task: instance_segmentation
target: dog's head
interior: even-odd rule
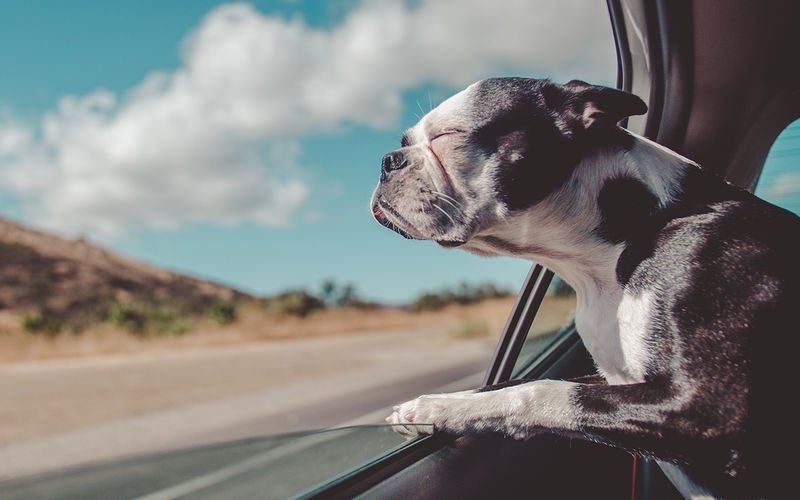
[[[482,230],[500,221],[510,213],[530,210],[564,184],[581,158],[592,149],[621,137],[617,122],[627,116],[644,113],[647,107],[638,97],[625,92],[575,81],[560,85],[544,80],[515,78],[481,80],[448,99],[425,116],[403,135],[400,148],[383,156],[380,178],[371,201],[372,212],[378,222],[409,238],[432,240],[444,247],[462,246]]]

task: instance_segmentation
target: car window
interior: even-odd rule
[[[548,348],[551,344],[570,331],[574,322],[576,306],[576,296],[574,290],[558,276],[554,276],[538,311],[526,335],[525,340],[513,368],[511,378],[514,379],[522,377]]]
[[[777,138],[768,155],[755,192],[757,196],[800,215],[800,165],[797,161],[800,157],[800,120],[796,120],[785,129]]]
[[[150,455],[72,469],[45,476],[37,476],[0,483],[0,497],[7,500],[39,498],[77,499],[110,497],[143,500],[163,500],[176,498],[281,499],[312,493],[322,485],[341,479],[367,465],[378,456],[400,450],[410,442],[388,425],[364,426],[274,436]]]

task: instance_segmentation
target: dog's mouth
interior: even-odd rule
[[[437,244],[444,248],[455,248],[464,244],[465,243],[464,241],[450,240],[434,240],[436,244]]]
[[[404,219],[383,200],[380,200],[372,206],[372,211],[373,217],[382,225],[408,239],[414,239],[410,234],[388,219],[384,210],[388,211],[392,216],[404,222]]]
[[[409,223],[383,199],[378,199],[372,208],[372,214],[376,221],[382,225],[394,231],[407,239],[421,239],[413,236],[407,231],[403,229],[387,217],[386,212],[390,214],[393,219],[397,220],[405,226],[410,227]],[[456,248],[466,243],[465,241],[457,240],[434,240],[435,243],[444,248]]]

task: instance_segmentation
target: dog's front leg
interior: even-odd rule
[[[735,436],[740,431],[738,419],[731,418],[732,412],[720,412],[716,406],[703,405],[703,399],[694,399],[690,393],[660,378],[646,382],[622,385],[586,384],[568,381],[539,380],[493,391],[422,396],[398,406],[387,421],[405,426],[407,432],[430,432],[430,424],[435,431],[460,435],[468,433],[500,433],[519,439],[535,436],[544,429],[577,437],[592,437],[633,451],[646,451],[662,458],[683,460],[688,450],[686,443],[703,439],[704,446],[710,450],[716,446],[708,436]],[[744,403],[734,402],[735,407],[742,407]],[[414,428],[425,423],[428,427]]]
[[[436,431],[454,434],[498,432],[519,439],[527,438],[543,427],[575,431],[577,424],[574,409],[570,399],[570,392],[577,384],[565,381],[540,380],[524,384],[486,392],[476,392],[470,391],[448,394],[425,395],[395,407],[393,413],[386,419],[389,424],[401,424],[400,431],[411,435],[430,432],[430,424]]]

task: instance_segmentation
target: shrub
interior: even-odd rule
[[[35,332],[40,330],[44,325],[44,318],[40,313],[36,312],[32,312],[25,315],[22,320],[21,325],[23,330],[27,332]]]
[[[354,284],[350,283],[342,285],[337,284],[334,280],[324,280],[321,286],[320,300],[329,306],[346,307],[359,307],[365,303],[358,298],[358,295]]]
[[[160,334],[181,335],[185,333],[190,329],[191,325],[188,320],[178,317],[169,310],[161,309],[157,309],[150,314],[147,319],[147,330],[153,333]]]
[[[233,323],[236,318],[236,307],[233,302],[225,300],[220,300],[211,304],[208,310],[208,316],[221,325],[227,325]]]
[[[279,315],[291,315],[304,317],[316,310],[320,310],[325,308],[324,302],[303,290],[297,290],[284,293],[266,300],[265,307],[268,312]]]
[[[409,310],[412,312],[417,312],[438,310],[443,308],[449,303],[442,295],[434,293],[425,293],[409,305]]]
[[[108,315],[109,320],[115,327],[138,333],[143,331],[145,322],[145,318],[143,314],[131,304],[125,303],[117,303],[111,306]]]
[[[466,283],[461,283],[455,292],[446,288],[437,293],[429,292],[423,294],[408,306],[411,312],[429,311],[441,309],[452,304],[457,304],[466,305],[480,302],[488,299],[505,297],[511,294],[507,291],[498,289],[494,284],[489,283],[473,286]]]
[[[51,334],[57,334],[62,328],[62,322],[57,318],[51,317],[47,317],[38,312],[32,312],[26,314],[22,319],[21,326],[24,331],[29,333],[44,332]]]

